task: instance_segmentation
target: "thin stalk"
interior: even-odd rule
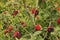
[[[47,32],[44,37],[45,40],[46,37],[48,32]]]
[[[40,0],[36,0],[36,7],[38,7],[38,1]]]
[[[23,0],[24,7],[26,7],[26,3],[25,2],[27,1]]]

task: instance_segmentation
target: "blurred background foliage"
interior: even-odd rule
[[[51,33],[50,37],[49,35],[49,40],[60,40],[60,25],[57,24],[56,19],[60,17],[60,11],[59,11],[56,9],[60,7],[60,0],[0,0],[0,40],[44,40],[45,37],[47,32],[46,31],[46,30],[49,25],[50,21],[54,22],[53,23],[53,24],[55,31]],[[14,39],[12,35],[14,34],[12,33],[16,30],[20,32],[21,32],[22,36],[20,39],[16,39],[18,38]],[[34,14],[33,16],[31,12],[32,8],[38,9],[39,11],[39,15],[38,13],[39,19],[35,18],[35,21],[34,18]],[[7,34],[8,35],[5,35],[3,30],[7,28],[8,26],[9,25],[13,25],[13,31],[12,32]],[[36,24],[38,24],[42,25],[42,29],[44,30],[38,31],[37,32],[34,28],[35,23]],[[18,14],[14,17],[13,18],[12,14],[14,10],[19,10]],[[25,27],[21,27],[23,26],[19,23],[22,21],[26,22],[27,26]],[[40,37],[42,36],[39,34],[43,34],[44,37]],[[7,12],[6,13],[6,14],[3,13]],[[51,21],[51,19],[52,19],[52,20]],[[46,29],[44,29],[44,28],[45,28]],[[30,34],[31,34],[31,35],[30,36]]]

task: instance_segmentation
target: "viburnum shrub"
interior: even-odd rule
[[[60,0],[0,0],[0,40],[60,40]]]

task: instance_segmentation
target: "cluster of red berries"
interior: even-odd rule
[[[32,10],[32,14],[36,15],[35,16],[35,17],[39,14],[39,10],[33,8]]]
[[[5,29],[4,32],[5,34],[12,31],[13,27],[10,25],[9,24],[8,29]]]
[[[43,27],[39,24],[38,24],[36,25],[35,26],[35,30],[41,30],[42,28]],[[53,32],[54,30],[53,26],[50,25],[50,27],[49,25],[47,31],[49,32]]]
[[[18,38],[18,40],[21,36],[21,33],[17,31],[15,31],[13,35],[14,38]],[[33,8],[32,10],[32,14],[36,15],[34,16],[37,17],[39,20],[39,16],[37,16],[39,12],[38,10]],[[5,34],[12,31],[12,29],[13,29],[11,25],[7,28],[9,29],[5,29],[4,32]],[[34,26],[34,29],[37,30],[41,30],[42,28],[43,27],[39,24],[38,24]],[[49,26],[47,30],[49,32],[53,32],[54,30],[54,28],[50,26]],[[17,12],[19,11],[15,10],[12,15],[15,16],[19,13]],[[23,26],[26,26],[26,23],[22,21],[19,23]],[[57,21],[58,24],[60,24],[60,18],[58,18]],[[60,8],[58,9],[59,11],[60,9]]]
[[[14,10],[12,16],[16,16],[18,14],[18,10]]]
[[[13,35],[14,38],[16,38],[20,39],[21,37],[21,33],[17,31],[15,31]]]
[[[16,38],[20,39],[21,37],[21,33],[17,31],[15,31],[13,35],[14,38]],[[4,30],[4,34],[6,34],[12,31],[13,27],[10,25],[7,27],[9,28]]]

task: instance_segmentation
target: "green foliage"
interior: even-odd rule
[[[60,40],[60,24],[57,24],[56,20],[57,20],[58,17],[59,19],[60,15],[60,11],[56,9],[60,7],[60,0],[0,0],[0,40],[44,40],[46,37],[50,40]],[[47,37],[48,32],[47,31],[47,30],[50,22],[54,23],[52,24],[54,27],[54,32],[51,32],[49,35],[51,36]],[[32,9],[33,8],[38,9],[39,10],[39,14],[36,16],[39,16],[39,18],[38,20],[35,16],[34,18],[34,13],[33,15],[31,11]],[[16,38],[13,37],[13,35],[14,31],[18,31],[21,32],[21,38],[20,39]],[[8,27],[8,25],[12,25],[13,27],[13,28],[12,32],[10,32],[6,34],[4,34],[4,29],[7,29]],[[34,29],[34,27],[36,24],[40,24],[42,27],[42,29],[37,31],[37,30]],[[19,11],[17,15],[15,16],[12,15],[14,10],[18,10]],[[21,22],[22,21],[26,23],[26,26],[21,25],[20,21]],[[57,5],[59,6],[54,6]],[[5,13],[6,11],[6,15]],[[56,3],[58,4],[55,4]]]

